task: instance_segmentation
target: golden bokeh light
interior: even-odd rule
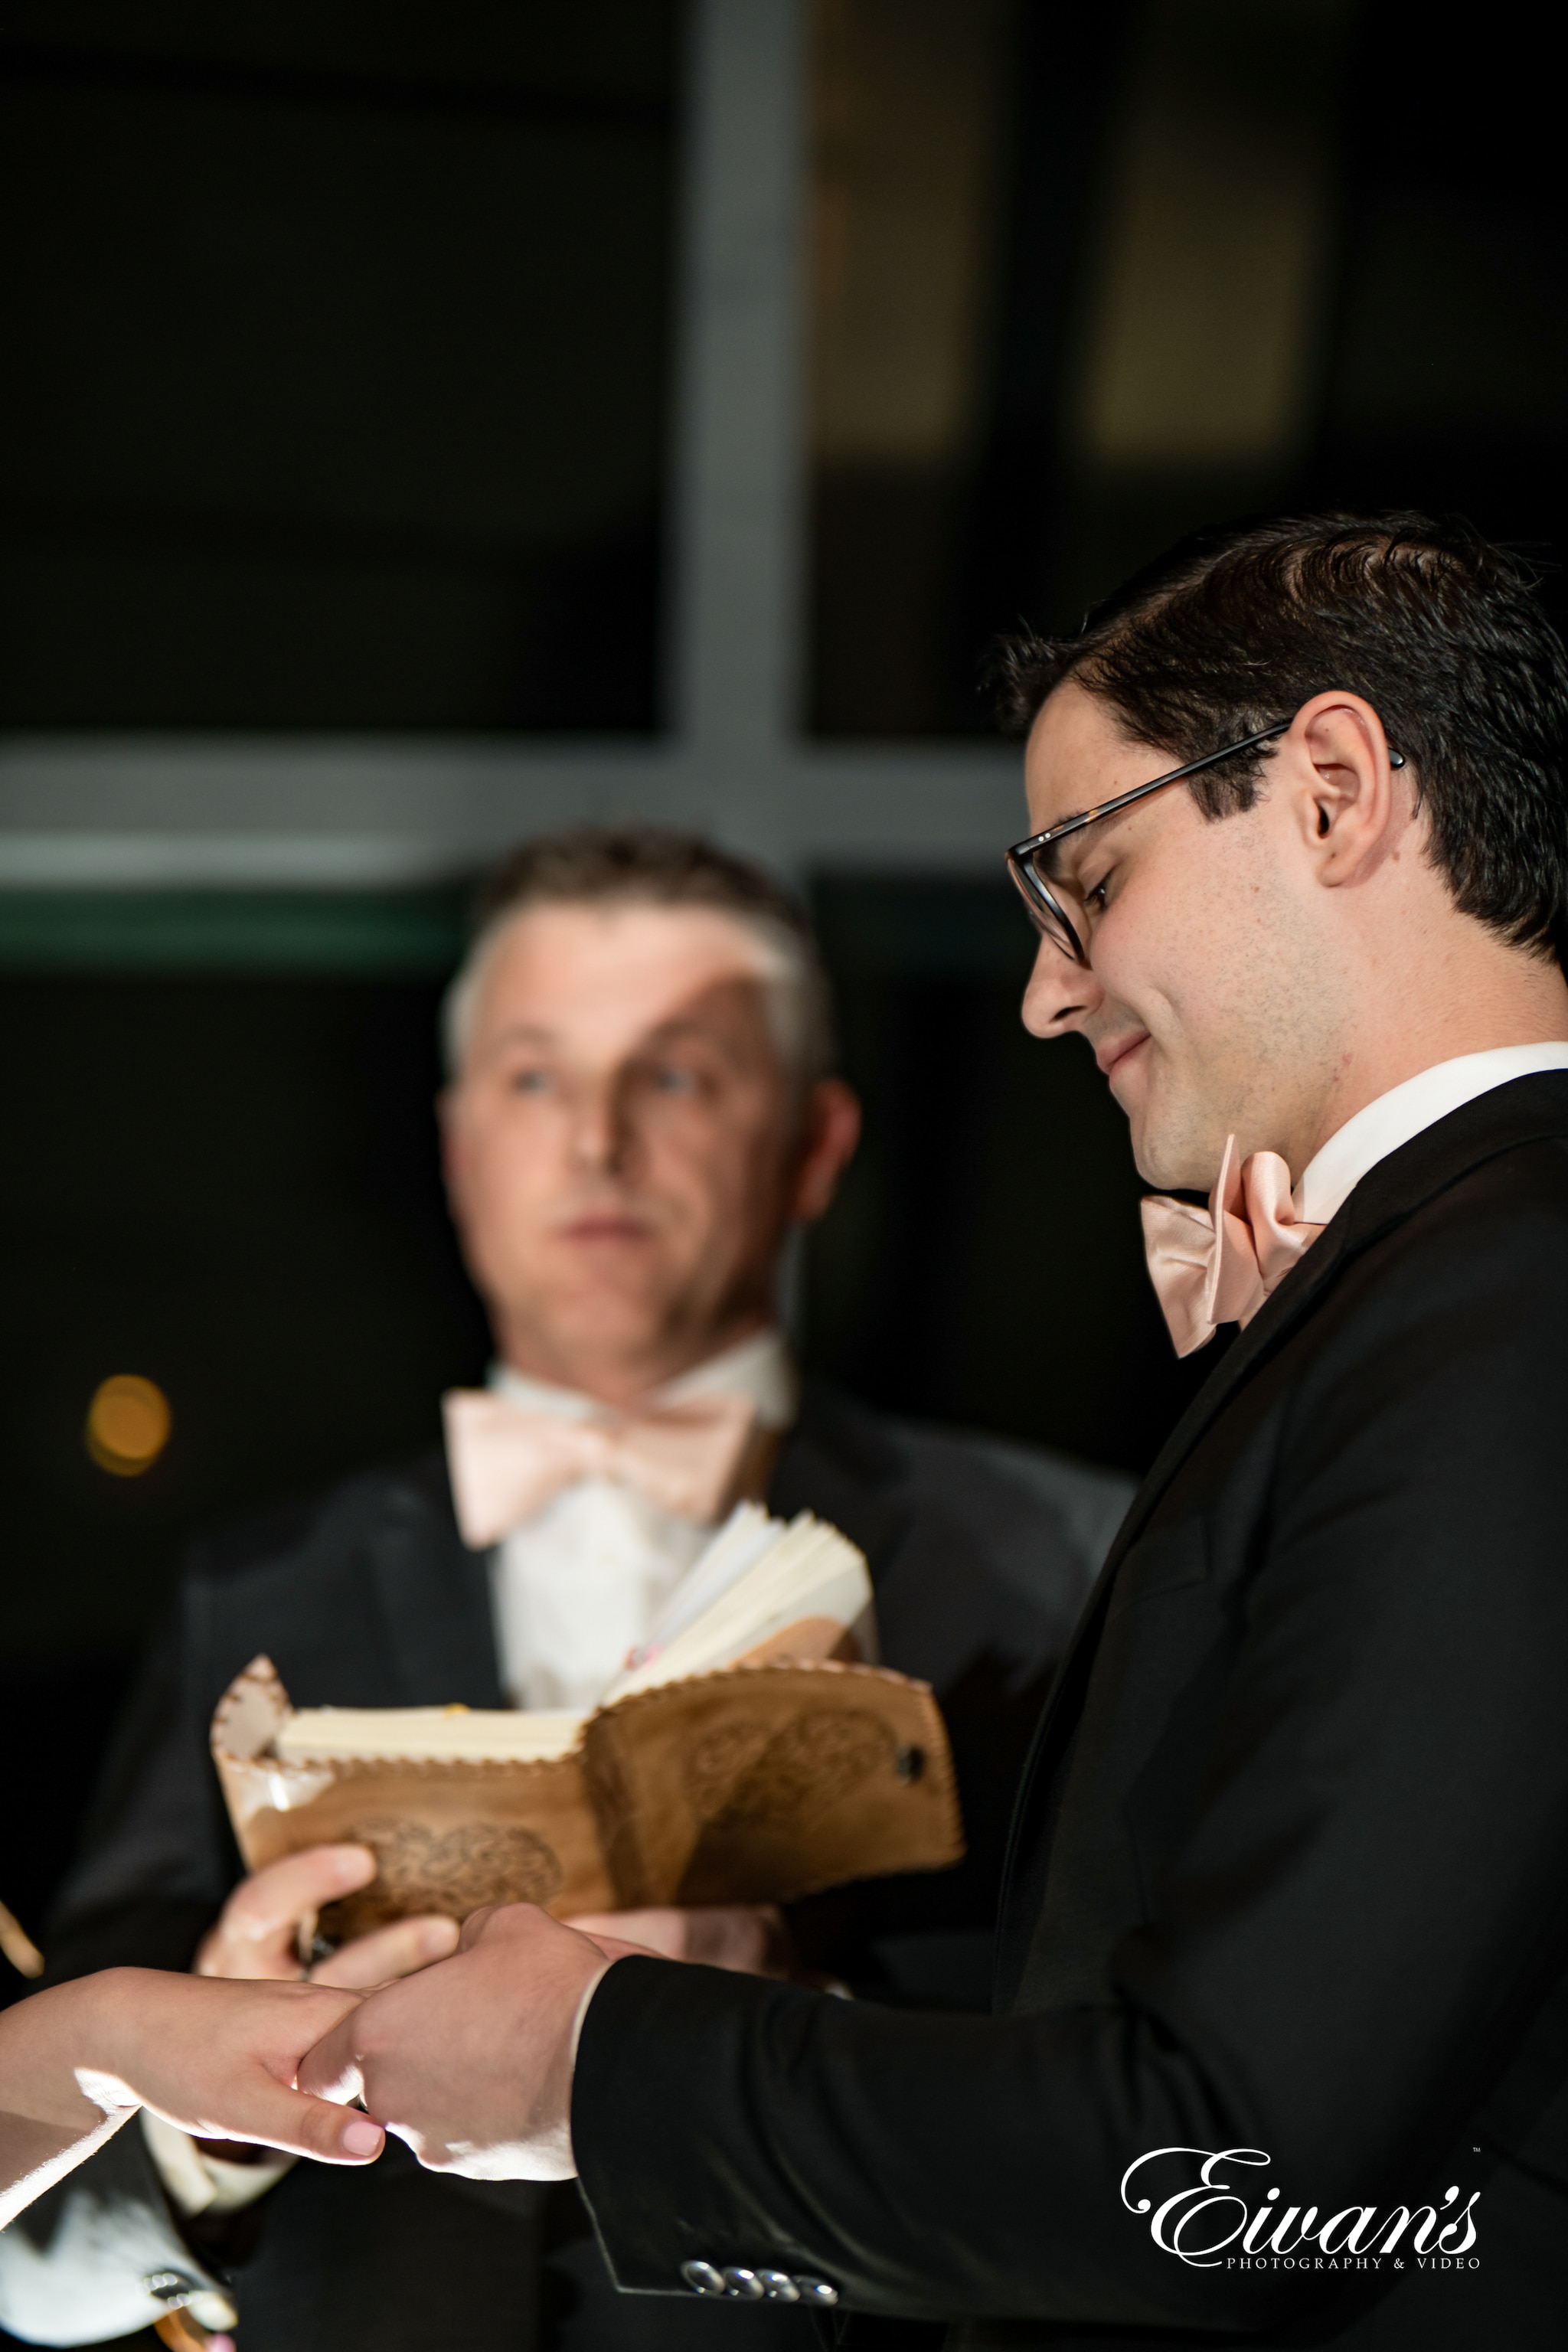
[[[89,1456],[103,1470],[117,1476],[137,1476],[148,1470],[163,1451],[172,1431],[172,1412],[166,1397],[153,1381],[134,1374],[120,1374],[105,1380],[95,1391],[87,1416],[85,1441]]]

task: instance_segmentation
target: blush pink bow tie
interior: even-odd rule
[[[604,1479],[633,1486],[670,1514],[700,1522],[714,1520],[731,1499],[756,1418],[753,1403],[736,1396],[715,1396],[634,1416],[618,1415],[587,1423],[530,1409],[488,1391],[452,1391],[442,1399],[447,1460],[458,1528],[468,1547],[484,1549],[532,1518],[563,1488],[585,1479]]]
[[[1148,1196],[1141,1205],[1148,1268],[1178,1356],[1184,1357],[1212,1341],[1219,1324],[1234,1320],[1245,1328],[1267,1298],[1325,1228],[1295,1216],[1289,1167],[1279,1154],[1267,1150],[1255,1151],[1237,1166],[1235,1136],[1229,1137],[1207,1210],[1164,1196]]]

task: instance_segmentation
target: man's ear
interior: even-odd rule
[[[858,1147],[861,1128],[861,1108],[856,1094],[843,1080],[835,1077],[819,1080],[809,1091],[804,1108],[790,1213],[793,1222],[812,1223],[822,1216],[831,1202],[841,1176]]]
[[[1365,876],[1395,846],[1412,815],[1412,800],[1403,776],[1404,758],[1389,746],[1379,714],[1372,704],[1351,691],[1328,691],[1312,698],[1298,713],[1281,749],[1292,751],[1297,817],[1321,880],[1326,887],[1340,887]]]

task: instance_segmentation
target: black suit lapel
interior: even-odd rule
[[[1516,1080],[1483,1095],[1426,1129],[1372,1169],[1306,1255],[1229,1348],[1175,1427],[1131,1503],[1055,1679],[1017,1791],[1004,1875],[997,1977],[999,2000],[1006,1988],[1018,1937],[1032,1923],[1009,1915],[1017,1871],[1041,1801],[1075,1730],[1110,1593],[1120,1569],[1184,1463],[1258,1365],[1278,1349],[1322,1298],[1345,1267],[1442,1192],[1487,1161],[1521,1145],[1568,1135],[1568,1073],[1552,1072]]]
[[[865,1409],[815,1381],[805,1383],[798,1417],[784,1439],[769,1486],[767,1502],[771,1513],[787,1518],[806,1508],[837,1527],[865,1553],[874,1587],[879,1586],[909,1521],[910,1507],[899,1492],[901,1464],[884,1429]]]
[[[1113,1585],[1121,1566],[1184,1462],[1264,1355],[1321,1297],[1345,1260],[1348,1205],[1243,1333],[1238,1333],[1166,1441],[1135,1495],[1092,1589],[1052,1685],[1017,1789],[1004,1873],[997,1977],[999,1999],[1007,1983],[1009,1954],[1008,1904],[1027,1833],[1035,1824],[1037,1793],[1048,1788],[1075,1730]]]
[[[500,1680],[486,1555],[467,1550],[457,1531],[443,1458],[437,1454],[390,1483],[367,1536],[367,1555],[390,1682],[404,1705],[462,1704],[488,1709],[508,1705]]]
[[[1260,1360],[1277,1349],[1321,1299],[1345,1266],[1444,1191],[1491,1159],[1518,1146],[1568,1134],[1568,1074],[1549,1073],[1511,1082],[1472,1101],[1416,1137],[1369,1171],[1314,1245],[1227,1350],[1168,1439],[1135,1496],[1106,1564],[1100,1587],[1110,1578],[1187,1457]]]

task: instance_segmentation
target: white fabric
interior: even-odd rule
[[[179,2210],[190,2217],[209,2210],[221,2213],[236,2211],[258,2200],[291,2169],[297,2160],[292,2155],[278,2154],[254,2163],[238,2163],[215,2157],[199,2142],[144,2106],[140,2112],[141,2126],[162,2181]],[[206,2326],[230,2327],[237,2317],[231,2305],[226,2317],[207,2319],[197,2314]]]
[[[1496,1048],[1444,1061],[1385,1092],[1347,1120],[1310,1160],[1292,1195],[1298,1220],[1326,1224],[1373,1166],[1429,1127],[1473,1099],[1519,1077],[1568,1067],[1568,1040]]]
[[[513,1705],[530,1708],[586,1708],[651,1629],[657,1614],[708,1541],[713,1528],[670,1515],[626,1485],[591,1478],[563,1490],[530,1523],[506,1538],[490,1554],[492,1606],[502,1683]],[[717,1393],[739,1394],[756,1404],[759,1426],[777,1433],[794,1420],[799,1386],[783,1336],[768,1329],[657,1391],[649,1404],[674,1404]],[[586,1420],[601,1411],[591,1397],[495,1366],[489,1376],[492,1390],[531,1410]]]
[[[234,2305],[202,2262],[190,2251],[164,2208],[119,2191],[125,2169],[111,2169],[106,2192],[96,2162],[60,2181],[47,2230],[35,2239],[15,2223],[0,2235],[0,2326],[26,2343],[58,2347],[92,2345],[140,2332],[164,2316],[169,2305],[144,2284],[147,2278],[169,2272],[191,2280],[196,2290],[186,2306],[203,2326],[221,2330],[235,2325]],[[133,2118],[122,2129],[135,2130]]]

